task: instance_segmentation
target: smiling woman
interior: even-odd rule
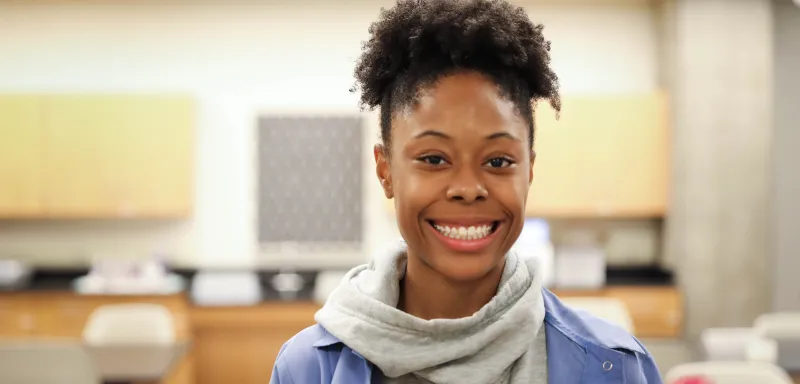
[[[474,282],[471,305],[464,306],[462,297],[454,313],[444,313],[441,304],[433,303],[426,309],[422,301],[409,302],[405,308],[414,311],[434,310],[439,313],[415,313],[421,317],[463,317],[475,312],[495,294],[505,255],[521,232],[524,219],[525,202],[532,177],[534,155],[529,144],[528,122],[521,116],[514,104],[503,97],[492,80],[478,72],[465,71],[442,77],[429,89],[412,110],[395,114],[392,120],[391,148],[379,144],[375,149],[378,176],[388,198],[394,198],[400,232],[409,246],[407,280]]]
[[[532,23],[523,9],[500,0],[401,0],[370,27],[371,34],[355,72],[364,107],[380,108],[382,141],[374,147],[376,174],[386,197],[394,200],[397,222],[404,242],[366,265],[352,269],[315,317],[318,325],[304,330],[282,347],[273,372],[272,383],[535,383],[661,383],[654,361],[640,343],[622,329],[566,307],[541,285],[541,271],[535,261],[518,257],[509,251],[522,231],[529,188],[535,172],[533,105],[543,98],[559,111],[558,80],[550,67],[549,44],[542,34],[543,27]]]

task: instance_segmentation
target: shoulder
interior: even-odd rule
[[[660,383],[660,376],[653,357],[645,347],[638,339],[622,328],[583,311],[571,308],[564,304],[550,291],[543,289],[546,313],[545,319],[546,325],[556,331],[562,339],[588,352],[603,357],[625,355],[626,366],[640,376],[646,379],[645,383]],[[548,335],[548,349],[550,346],[550,339]]]
[[[276,359],[273,371],[271,383],[291,384],[296,383],[320,382],[322,372],[318,369],[308,369],[312,367],[320,367],[320,354],[337,353],[336,348],[327,348],[339,343],[337,339],[331,335],[321,325],[314,325],[303,330],[283,344]]]
[[[577,310],[569,307],[560,300],[550,291],[543,289],[542,294],[544,298],[546,314],[544,320],[574,341],[581,344],[590,343],[611,349],[624,349],[634,352],[647,355],[647,351],[642,344],[632,335],[620,327],[592,315],[585,311]]]
[[[573,309],[565,304],[551,292],[543,289],[546,313],[545,321],[549,323],[575,341],[581,343],[591,343],[613,349],[624,349],[643,354],[648,354],[641,343],[633,336],[622,328],[590,314],[585,311]]]

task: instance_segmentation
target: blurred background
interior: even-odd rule
[[[351,89],[353,67],[370,24],[392,0],[210,1],[0,0],[0,383],[95,383],[99,380],[180,384],[266,383],[280,345],[307,325],[343,273],[399,238],[391,201],[386,201],[374,176],[371,149],[379,134],[376,113],[360,111]],[[564,102],[559,121],[544,103],[537,108],[537,163],[525,230],[516,251],[542,259],[548,287],[568,302],[628,328],[653,352],[664,375],[728,374],[755,361],[777,377],[800,376],[800,191],[800,107],[800,6],[787,0],[520,0],[533,21],[544,24]],[[769,383],[759,375],[747,382]]]

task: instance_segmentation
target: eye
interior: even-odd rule
[[[486,163],[489,167],[494,168],[507,168],[513,165],[514,163],[513,161],[507,158],[503,157],[496,157],[498,158],[493,158],[491,159]]]
[[[446,163],[445,159],[441,156],[435,155],[427,155],[429,156],[424,156],[419,158],[418,160],[426,164],[432,165],[436,166],[445,164]]]

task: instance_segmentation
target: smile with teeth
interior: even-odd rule
[[[458,240],[478,240],[486,237],[492,234],[496,228],[495,227],[495,223],[483,225],[465,227],[461,226],[454,226],[440,225],[435,223],[431,223],[436,230],[446,237]]]

